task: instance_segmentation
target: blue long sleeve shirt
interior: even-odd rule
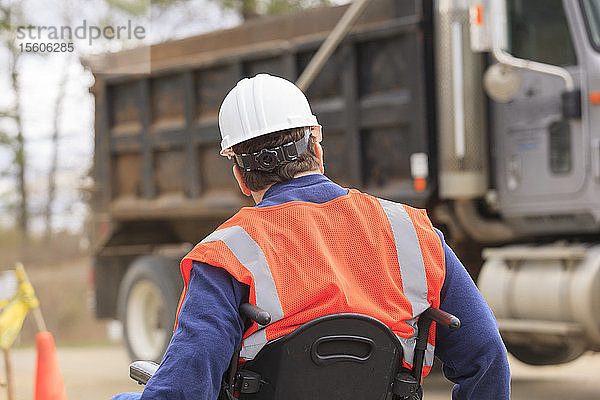
[[[180,400],[187,399],[215,400],[218,396],[221,379],[228,366],[236,345],[242,338],[244,327],[238,312],[239,305],[248,298],[248,287],[237,281],[223,269],[194,261],[187,292],[178,319],[178,325],[159,368],[142,393],[129,393],[116,396],[117,400],[158,399]],[[444,240],[441,232],[437,231],[444,246],[446,275],[441,292],[440,308],[460,318],[462,327],[453,333],[440,326],[437,331],[435,355],[442,361],[445,376],[455,384],[451,397],[456,400],[469,399],[493,399],[502,400],[510,398],[510,374],[505,347],[500,337],[494,316],[462,264]],[[271,206],[297,200],[306,202],[323,203],[346,194],[348,190],[339,186],[320,174],[314,174],[301,177],[277,184],[268,189],[258,207]]]

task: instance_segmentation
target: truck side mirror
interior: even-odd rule
[[[489,67],[485,72],[483,80],[483,87],[488,96],[495,101],[501,103],[505,103],[511,101],[518,93],[521,86],[521,80],[520,75],[515,68],[505,65],[497,63]]]

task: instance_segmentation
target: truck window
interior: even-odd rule
[[[508,36],[509,52],[516,57],[559,66],[577,65],[577,61],[570,35],[564,10],[562,0],[507,0]]]
[[[586,23],[591,42],[593,46],[596,50],[600,51],[600,0],[582,0],[583,9],[586,21]]]

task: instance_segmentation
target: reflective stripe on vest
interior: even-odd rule
[[[413,364],[414,354],[414,350],[416,342],[416,335],[410,338],[405,338],[397,336],[402,346],[403,350],[403,357],[405,362],[411,365]],[[427,342],[427,348],[425,352],[424,367],[429,367],[433,366],[435,346]],[[417,331],[415,327],[415,332]]]
[[[412,365],[417,332],[416,321],[417,317],[429,307],[428,298],[428,288],[425,268],[417,235],[411,219],[402,205],[385,200],[378,199],[390,224],[395,244],[402,281],[408,283],[403,286],[404,294],[412,306],[412,319],[406,322],[414,329],[414,333],[410,338],[398,337],[403,348],[405,362]],[[221,241],[225,244],[244,268],[253,276],[257,305],[270,313],[272,317],[271,324],[283,318],[283,308],[277,292],[275,282],[264,253],[259,246],[241,226],[231,226],[216,231],[204,239],[201,243]],[[267,342],[266,332],[264,326],[244,339],[240,355],[244,359],[249,360],[253,359]],[[425,358],[425,367],[433,365],[434,346],[428,343]]]
[[[403,287],[404,293],[411,305],[413,319],[409,323],[414,329],[414,337],[408,338],[398,337],[402,345],[404,354],[404,360],[409,364],[413,364],[414,350],[418,330],[416,324],[416,318],[430,306],[427,299],[428,289],[425,268],[416,232],[411,220],[403,206],[387,200],[378,198],[379,201],[390,223],[396,247],[402,280],[411,284]],[[433,366],[434,346],[428,343],[426,352],[424,366]]]
[[[267,311],[271,314],[271,324],[283,318],[283,312],[281,303],[278,295],[273,277],[270,270],[265,256],[259,245],[252,239],[244,229],[238,226],[233,226],[215,231],[200,242],[204,243],[221,240],[230,250],[242,265],[252,274],[255,283],[256,301],[257,306]],[[263,346],[267,343],[266,334],[263,327],[244,340],[244,344],[241,350],[240,356],[247,360],[253,359]]]

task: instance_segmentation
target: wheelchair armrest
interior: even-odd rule
[[[413,360],[413,367],[412,371],[413,375],[420,384],[422,376],[422,370],[429,333],[431,322],[434,321],[439,324],[448,328],[453,331],[460,328],[460,320],[456,317],[450,314],[435,308],[430,307],[419,316],[418,323],[418,330],[417,339],[415,345]]]
[[[145,385],[158,369],[159,365],[152,361],[136,361],[130,364],[130,377],[141,385]]]

